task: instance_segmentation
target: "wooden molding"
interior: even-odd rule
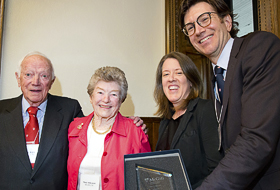
[[[3,28],[4,12],[5,4],[5,0],[0,0],[0,77],[1,75],[1,66],[2,50],[3,32]]]
[[[275,0],[258,0],[257,6],[258,8],[258,30],[264,31],[268,31],[273,33],[279,37],[280,37],[279,29],[280,25],[279,20],[280,7],[280,3]]]
[[[141,117],[142,121],[143,120],[147,127],[148,128],[148,132],[149,142],[151,146],[152,151],[155,151],[155,147],[158,139],[158,134],[159,126],[161,119],[158,117]]]
[[[166,40],[166,54],[171,52],[173,51],[177,51],[178,49],[178,47],[176,47],[176,40],[177,42],[176,35],[176,27],[175,29],[176,23],[176,12],[175,14],[176,6],[176,0],[165,0],[165,16],[166,30],[165,34]]]

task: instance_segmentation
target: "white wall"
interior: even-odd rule
[[[93,111],[86,90],[89,79],[97,68],[108,65],[120,67],[125,73],[129,84],[128,97],[121,107],[121,113],[126,116],[131,115],[146,117],[151,117],[156,110],[153,95],[153,91],[155,80],[155,71],[158,63],[165,51],[165,43],[164,0],[158,0],[46,0],[7,0],[5,8],[2,62],[2,68],[0,82],[0,99],[4,99],[18,96],[21,92],[17,85],[14,74],[17,69],[19,60],[29,52],[36,50],[42,52],[52,60],[57,78],[50,92],[54,94],[78,99],[86,115]]]

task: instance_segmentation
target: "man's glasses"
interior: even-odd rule
[[[196,22],[199,23],[197,24],[204,28],[205,27],[209,26],[211,23],[211,14],[216,12],[206,12],[202,14],[198,17]],[[193,23],[188,23],[184,26],[182,30],[185,35],[188,36],[192,36],[195,32],[195,22]]]

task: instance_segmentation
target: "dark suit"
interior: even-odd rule
[[[214,109],[213,104],[211,100],[205,100],[198,98],[190,101],[186,111],[182,117],[179,125],[174,136],[171,144],[170,149],[180,149],[182,156],[192,187],[196,187],[201,184],[204,178],[211,173],[218,164],[222,156],[218,150],[219,146],[218,129],[218,123],[217,123]],[[159,142],[162,137],[165,130],[169,122],[169,119],[163,119],[160,124],[159,131],[159,137],[158,142],[156,146],[156,150],[158,150]]]
[[[75,100],[63,97],[54,96],[49,94],[48,99],[41,137],[37,156],[34,168],[34,170],[32,170],[27,151],[24,133],[24,129],[22,115],[22,95],[16,98],[4,100],[0,101],[0,189],[11,190],[62,190],[67,188],[67,170],[68,142],[67,137],[69,123],[76,117],[83,116],[79,103]]]
[[[263,189],[268,190],[280,189],[280,144],[279,144],[280,130],[280,41],[275,35],[265,32],[255,32],[244,38],[235,38],[231,52],[226,77],[224,90],[223,109],[221,118],[222,140],[222,146],[226,153],[225,157],[202,185],[200,189]]]

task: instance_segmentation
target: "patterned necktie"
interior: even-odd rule
[[[25,136],[27,145],[28,144],[39,144],[39,128],[38,121],[36,116],[38,109],[37,107],[29,107],[27,110],[29,114],[29,120],[25,127],[24,132],[25,130]]]
[[[224,69],[218,66],[215,66],[214,71],[215,69],[215,74],[218,90],[218,92],[220,99],[221,104],[223,104],[223,98],[224,82],[225,82],[224,79],[223,75]]]

